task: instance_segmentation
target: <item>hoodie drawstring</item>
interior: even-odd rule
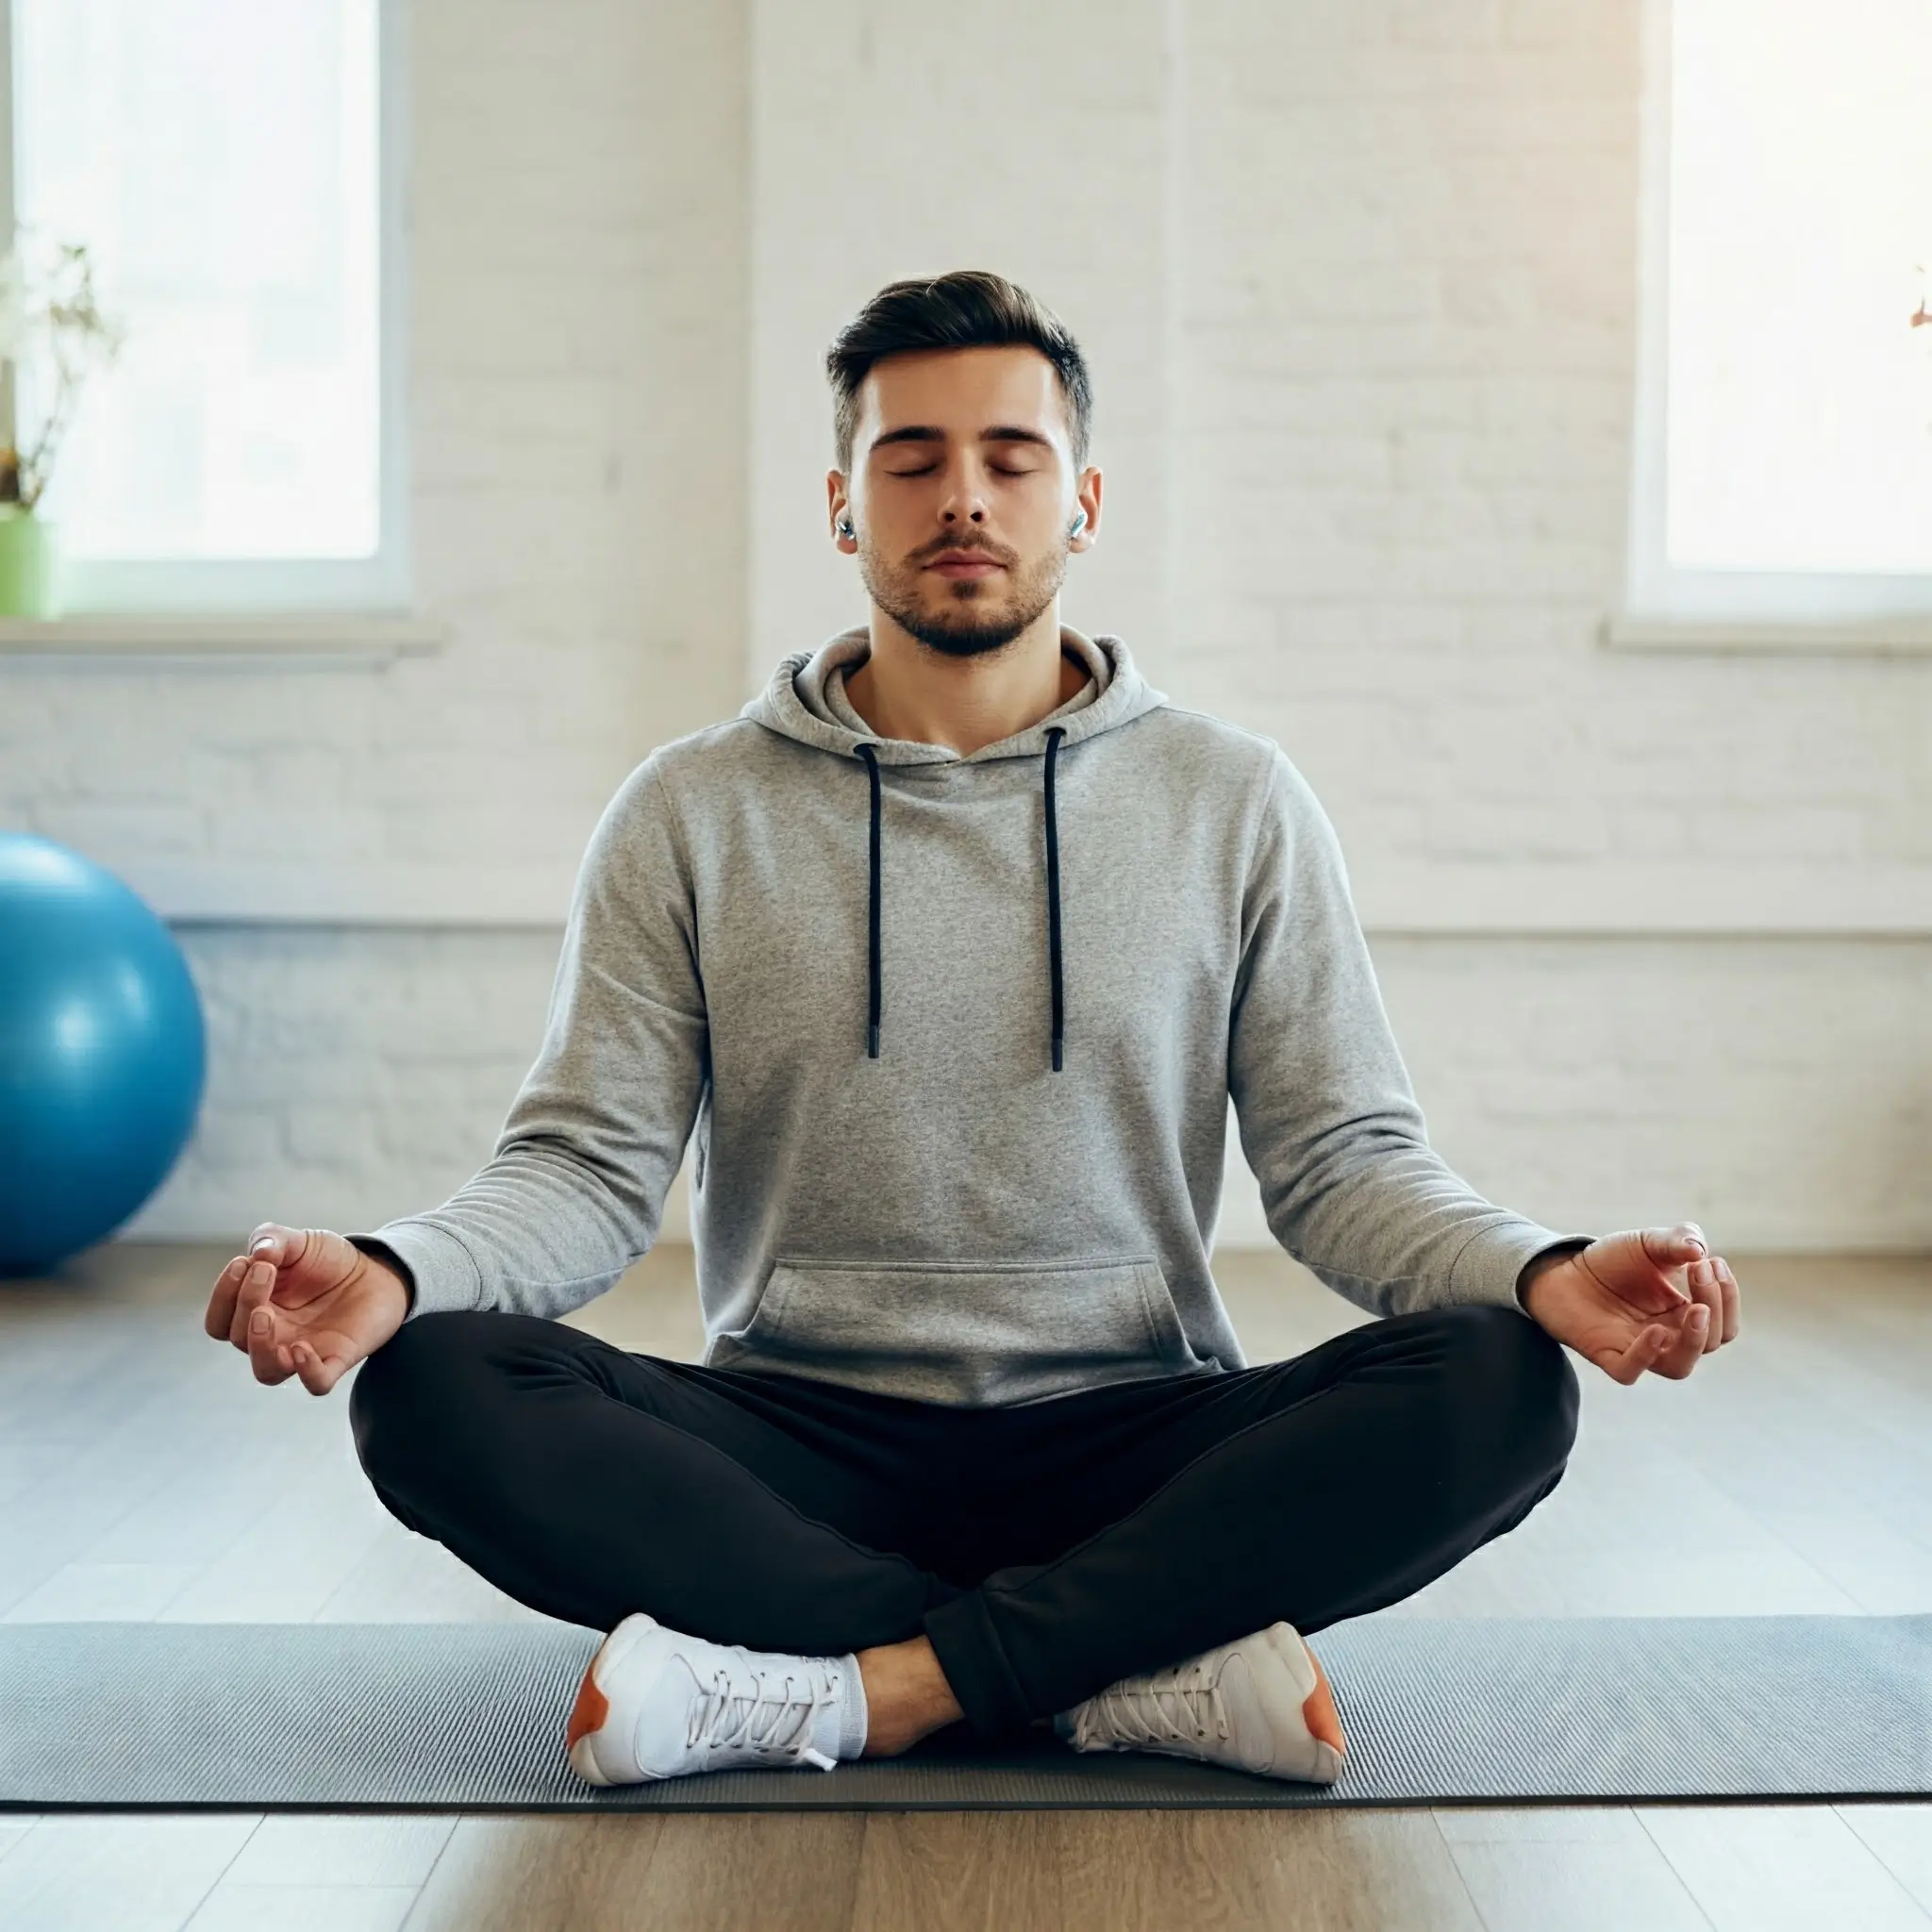
[[[1044,770],[1044,808],[1048,889],[1049,932],[1052,1015],[1052,1069],[1061,1072],[1064,1024],[1058,852],[1055,791],[1056,760],[1060,740],[1065,737],[1065,727],[1049,727]]]
[[[1054,725],[1048,729],[1044,772],[1044,801],[1052,1021],[1052,1069],[1063,1072],[1064,1007],[1058,849],[1055,786],[1057,756],[1067,727]],[[861,741],[855,752],[867,765],[870,780],[869,1003],[866,1049],[870,1058],[880,1058],[880,1027],[882,994],[881,944],[881,781],[874,745]]]
[[[869,1012],[867,1033],[868,1056],[876,1058],[880,1053],[881,980],[881,784],[874,746],[864,742],[856,749],[868,766],[870,780]]]

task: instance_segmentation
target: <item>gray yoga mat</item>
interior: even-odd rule
[[[1738,1619],[1428,1620],[1382,1615],[1334,1626],[1317,1640],[1350,1743],[1345,1777],[1332,1789],[1269,1780],[1152,1754],[1074,1754],[1046,1734],[991,1752],[954,1728],[903,1758],[842,1764],[832,1772],[735,1773],[598,1790],[574,1778],[563,1757],[562,1727],[597,1635],[557,1624],[196,1624],[91,1623],[0,1625],[0,1806],[581,1809],[1226,1807],[1507,1800],[1879,1796],[1932,1792],[1932,1617],[1773,1616]]]

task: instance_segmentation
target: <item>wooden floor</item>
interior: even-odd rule
[[[1932,1924],[1932,1804],[1203,1812],[560,1817],[0,1812],[0,1924],[9,1932],[593,1932],[602,1927],[1019,1928],[1193,1926],[1505,1928],[1844,1927],[1858,1932]],[[0,1618],[241,1621],[501,1619],[532,1617],[384,1512],[354,1463],[343,1387],[327,1399],[255,1385],[241,1356],[202,1335],[199,1317],[225,1250],[119,1243],[83,1258],[63,1287],[0,1283]],[[1563,1484],[1524,1524],[1398,1608],[1416,1615],[1873,1613],[1932,1611],[1932,1260],[1733,1257],[1745,1291],[1744,1335],[1679,1385],[1653,1376],[1626,1391],[1583,1363],[1583,1430]],[[1289,1356],[1363,1318],[1281,1257],[1222,1253],[1214,1265],[1254,1359]],[[627,1347],[685,1356],[698,1343],[689,1250],[663,1249],[575,1321]]]

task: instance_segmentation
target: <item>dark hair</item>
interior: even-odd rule
[[[858,410],[857,395],[865,375],[878,360],[897,353],[981,346],[1031,345],[1044,355],[1055,368],[1066,406],[1071,449],[1076,470],[1087,465],[1092,406],[1091,378],[1084,357],[1067,326],[1032,295],[1005,277],[989,271],[957,271],[937,277],[903,279],[882,288],[841,332],[825,355],[826,371],[835,392],[835,437],[838,469],[849,475]]]

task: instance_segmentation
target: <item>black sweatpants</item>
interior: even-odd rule
[[[411,1320],[356,1373],[349,1407],[358,1456],[387,1508],[527,1607],[601,1631],[641,1609],[676,1630],[758,1649],[831,1656],[926,1634],[971,1724],[991,1734],[1066,1708],[1124,1674],[1171,1664],[1285,1618],[1305,1634],[1403,1599],[1523,1519],[1558,1483],[1575,1434],[1580,1391],[1561,1345],[1510,1308],[1460,1306],[1367,1323],[1287,1361],[1237,1372],[1108,1386],[1019,1407],[960,1409],[799,1378],[700,1367],[623,1351],[561,1323],[497,1312],[432,1312]]]

